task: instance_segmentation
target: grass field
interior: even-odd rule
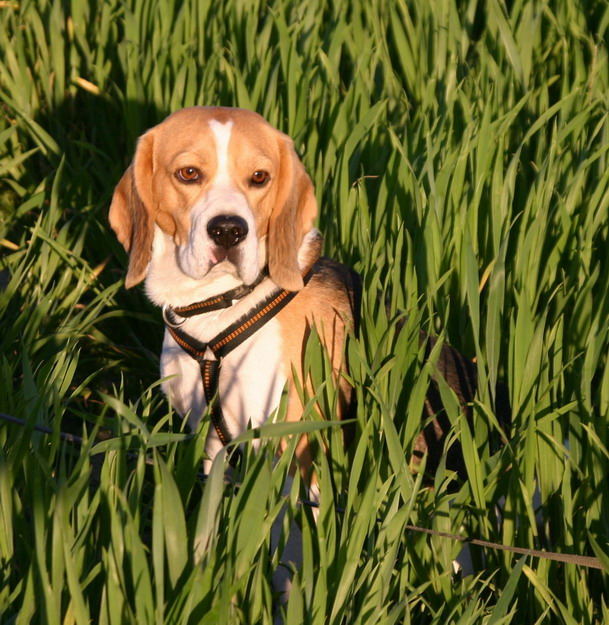
[[[0,421],[0,624],[273,623],[275,602],[269,580],[280,554],[269,547],[269,528],[282,508],[303,526],[303,556],[283,618],[289,624],[609,623],[609,568],[609,127],[608,4],[603,0],[306,0],[127,0],[12,0],[0,2],[0,411],[27,421],[26,428]],[[192,103],[249,107],[292,136],[316,187],[326,253],[355,267],[364,278],[362,333],[350,346],[353,379],[359,400],[357,443],[345,454],[339,428],[321,423],[310,409],[299,427],[326,442],[333,455],[317,458],[322,493],[319,523],[298,502],[298,480],[287,500],[280,495],[291,455],[272,463],[282,423],[268,427],[260,454],[247,453],[238,490],[225,483],[221,456],[204,484],[199,477],[206,425],[193,438],[165,402],[157,383],[162,322],[140,289],[124,290],[125,255],[105,220],[113,187],[130,160],[137,136],[173,110]],[[481,382],[470,427],[448,389],[443,389],[454,440],[462,445],[469,478],[455,493],[442,465],[431,489],[407,468],[432,365],[423,365],[417,342],[420,327],[440,336],[478,364]],[[460,544],[407,531],[408,523],[512,545],[599,557],[605,571],[471,547],[478,573],[460,579],[451,572]],[[510,442],[496,450],[495,380],[508,383],[514,423]],[[324,380],[324,361],[312,348],[307,358],[325,414],[332,418],[333,389]],[[85,436],[82,446],[61,442],[60,430]],[[118,438],[97,442],[100,428]]]

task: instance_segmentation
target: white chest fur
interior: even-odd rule
[[[244,431],[250,422],[253,427],[261,425],[277,407],[287,379],[281,357],[281,342],[280,329],[277,320],[272,319],[245,341],[222,359],[219,384],[219,393],[223,414],[231,434],[235,436]],[[166,330],[161,358],[161,376],[165,379],[162,386],[176,410],[183,415],[189,412],[189,425],[195,429],[206,407],[199,365],[174,340]],[[221,445],[213,426],[208,437],[206,450],[210,458],[214,457]],[[205,324],[204,319],[197,319],[197,334],[201,337],[201,324]],[[210,326],[216,326],[215,320],[211,320]],[[185,323],[184,330],[189,331]]]

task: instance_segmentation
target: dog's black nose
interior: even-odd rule
[[[210,220],[207,227],[207,231],[212,240],[219,246],[228,249],[240,243],[248,234],[248,226],[245,220],[241,217],[235,216],[220,215],[215,217]]]

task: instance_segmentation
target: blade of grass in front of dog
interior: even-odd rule
[[[226,453],[223,449],[215,458],[205,484],[205,488],[198,512],[193,547],[193,555],[195,563],[199,564],[204,559],[207,552],[211,551],[215,543],[220,515],[222,500],[224,493],[224,469]]]
[[[233,534],[231,547],[235,558],[235,572],[237,579],[245,575],[254,557],[267,537],[265,529],[266,523],[270,527],[269,518],[266,514],[271,483],[271,470],[268,457],[260,455],[245,477],[236,496],[232,501],[232,508],[231,512],[234,517]]]
[[[285,621],[285,625],[300,625],[306,621],[305,616],[305,607],[303,593],[300,583],[300,576],[297,571],[292,580],[286,612]]]
[[[188,560],[186,526],[183,507],[177,486],[171,473],[159,454],[155,452],[154,458],[156,471],[156,481],[154,507],[154,517],[161,523],[163,530],[163,542],[165,549],[171,586],[175,588],[183,572]]]
[[[149,553],[140,535],[140,529],[131,513],[125,505],[124,516],[126,520],[125,527],[125,539],[126,551],[129,555],[131,575],[131,587],[137,588],[137,596],[131,599],[136,623],[154,623],[155,599],[149,564]]]

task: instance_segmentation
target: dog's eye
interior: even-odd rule
[[[175,175],[178,180],[184,183],[193,183],[197,182],[201,180],[203,176],[202,172],[198,168],[190,166],[179,168],[175,173]]]
[[[263,170],[257,170],[253,172],[253,173],[250,179],[250,183],[252,186],[261,187],[265,185],[270,179],[270,175],[267,171]]]

